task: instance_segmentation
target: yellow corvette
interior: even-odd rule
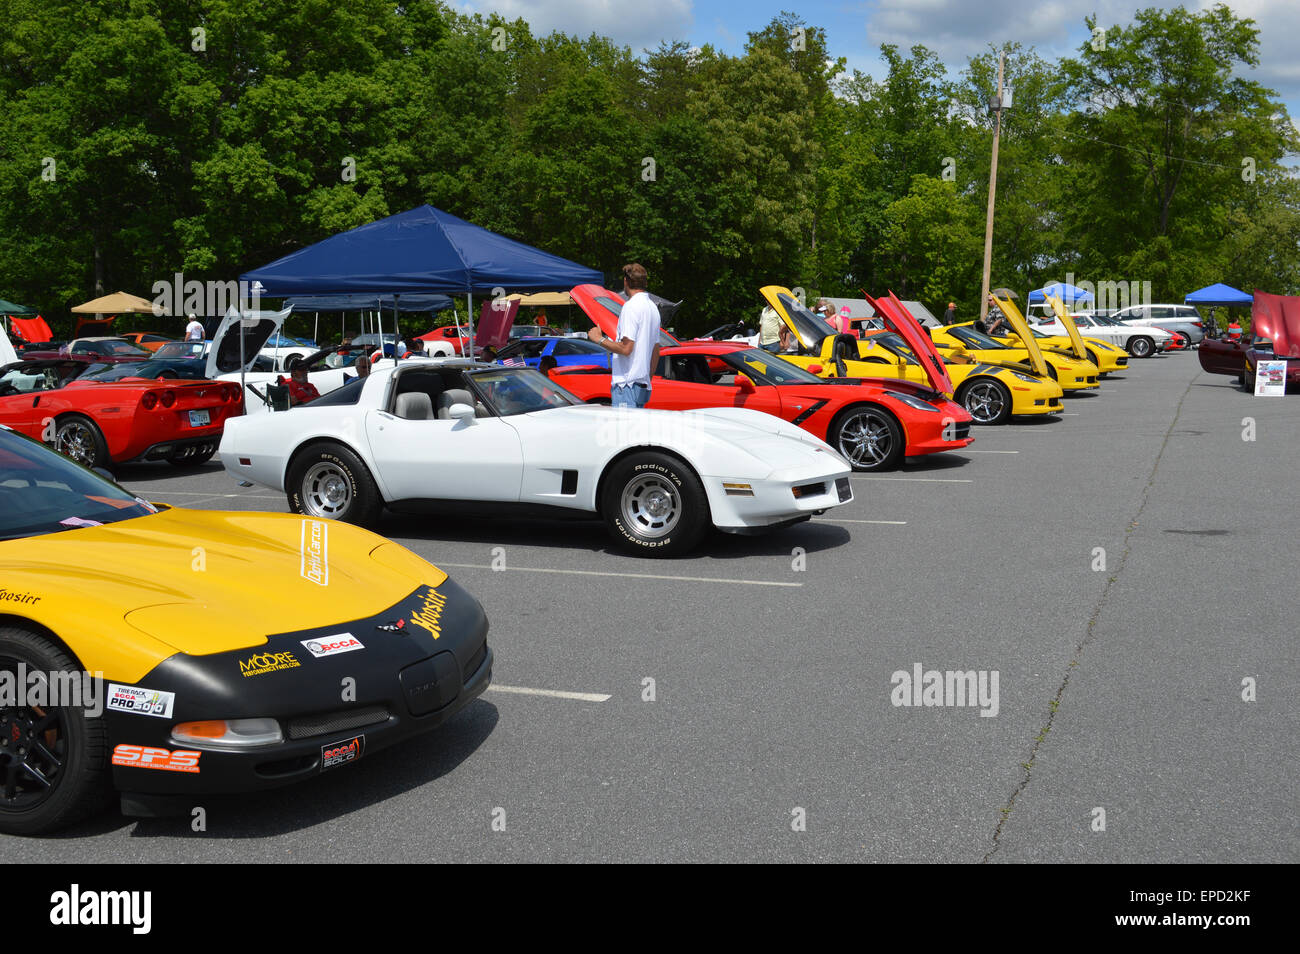
[[[486,689],[494,660],[486,642],[488,623],[478,602],[439,570],[397,544],[345,523],[283,514],[186,511],[146,502],[30,438],[0,427],[0,832],[31,835],[64,827],[105,807],[116,789],[128,813],[152,813],[181,795],[189,807],[196,795],[263,789],[309,778],[439,725]]]
[[[782,358],[824,378],[889,377],[902,378],[930,386],[934,386],[911,345],[895,332],[876,332],[861,340],[849,335],[835,335],[825,321],[810,312],[789,289],[779,286],[764,286],[761,293],[793,334],[800,347],[800,354],[782,354]],[[1039,374],[989,363],[952,358],[942,359],[953,386],[952,398],[967,409],[977,424],[1006,424],[1013,415],[1052,414],[1062,412],[1060,385],[1051,380],[1040,352],[1036,355]],[[915,324],[915,319],[903,311],[906,318]]]
[[[969,322],[932,329],[930,333],[936,348],[946,357],[968,356],[978,361],[1006,364],[1011,363],[1022,365],[1023,370],[1029,371],[1029,353],[1017,336],[1012,345],[981,332]],[[1043,358],[1049,374],[1066,392],[1098,388],[1099,369],[1091,362],[1064,355],[1052,350],[1042,349]]]
[[[1060,323],[1066,329],[1067,335],[1049,335],[1029,326],[1030,333],[1045,352],[1049,350],[1091,362],[1098,370],[1098,377],[1127,369],[1129,357],[1125,350],[1098,338],[1082,336],[1060,299],[1054,296],[1048,296],[1047,300],[1051,305]],[[996,299],[1005,314],[1018,316],[1024,320],[1016,305],[1010,300]],[[1005,344],[1020,345],[1019,335],[994,336]]]

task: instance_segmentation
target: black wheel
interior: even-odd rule
[[[31,690],[33,673],[45,679],[46,702],[58,686],[49,683],[47,674],[60,672],[81,673],[81,668],[62,650],[49,641],[21,628],[0,627],[0,672],[7,672],[6,681],[23,693],[23,697],[7,699],[0,707],[0,833],[35,835],[65,827],[108,807],[112,793],[108,762],[108,736],[103,717],[89,718],[83,706],[38,705],[26,695]]]
[[[616,462],[605,477],[601,500],[601,512],[611,536],[626,548],[648,556],[665,557],[678,555],[694,548],[711,524],[711,515],[706,494],[697,476],[677,459],[661,453],[645,452],[631,455]]]
[[[1240,379],[1243,389],[1248,393],[1252,394],[1255,392],[1256,380],[1255,372],[1243,372]]]
[[[999,425],[1007,423],[1011,415],[1012,401],[1010,391],[1002,383],[991,378],[977,378],[957,390],[956,400],[966,408],[976,423],[988,425]]]
[[[216,450],[216,443],[205,445],[196,451],[186,456],[179,455],[168,458],[168,463],[178,467],[185,467],[198,466],[204,464],[212,457]]]
[[[1132,356],[1136,358],[1143,358],[1148,357],[1154,352],[1154,343],[1151,338],[1143,336],[1138,336],[1129,340],[1127,349]]]
[[[101,431],[93,421],[86,417],[76,414],[70,414],[59,418],[55,423],[54,448],[60,452],[89,468],[109,466],[109,457],[107,447]]]
[[[894,415],[880,406],[863,404],[848,408],[835,419],[828,432],[827,442],[849,461],[855,471],[872,471],[892,469],[902,461],[905,449],[902,429]]]
[[[382,501],[377,486],[365,465],[352,450],[337,444],[318,444],[307,448],[297,456],[288,474],[287,489],[290,508],[293,512],[319,518],[335,519],[363,526],[372,526],[378,521],[382,508]]]

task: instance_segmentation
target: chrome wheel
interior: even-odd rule
[[[1134,338],[1130,343],[1129,350],[1134,357],[1143,358],[1149,356],[1153,349],[1153,343],[1150,339],[1143,337]]]
[[[302,479],[301,496],[305,512],[316,517],[339,518],[347,512],[353,499],[353,489],[349,476],[337,465],[327,460],[313,464]]]
[[[625,486],[621,496],[621,508],[624,519],[631,528],[644,537],[657,538],[669,535],[677,525],[682,516],[682,500],[674,483],[666,476],[655,473],[646,473],[637,476]]]
[[[74,419],[63,423],[58,426],[55,439],[55,450],[88,467],[94,467],[98,462],[98,447],[97,436],[87,422]]]
[[[1006,399],[1001,388],[993,382],[976,382],[967,392],[965,403],[967,409],[973,418],[980,423],[990,423],[996,421],[1003,415],[1006,408]]]
[[[852,464],[859,467],[870,467],[883,463],[892,451],[893,437],[888,421],[879,413],[870,411],[860,411],[845,419],[840,429],[837,450]]]

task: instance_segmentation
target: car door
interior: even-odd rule
[[[371,410],[365,417],[366,439],[389,500],[458,500],[518,502],[523,463],[520,436],[506,419],[491,415],[464,421],[434,418],[404,419],[391,410],[398,403],[391,397],[386,410]],[[467,391],[470,386],[458,378],[447,382]],[[430,395],[430,407],[437,408],[436,396]]]
[[[664,372],[653,379],[649,408],[681,410],[712,407],[741,407],[781,415],[781,400],[777,388],[755,381],[751,391],[736,383],[738,371],[720,358],[703,354],[660,355],[659,369]],[[773,355],[771,361],[781,360]]]
[[[1199,363],[1203,369],[1209,373],[1239,375],[1244,372],[1245,359],[1244,340],[1230,341],[1224,338],[1205,337],[1201,342],[1197,351]]]

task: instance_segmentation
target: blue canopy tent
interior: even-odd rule
[[[1092,301],[1094,296],[1089,292],[1074,285],[1060,282],[1053,282],[1040,289],[1032,290],[1027,297],[1029,304],[1037,304],[1044,303],[1048,295],[1060,298],[1065,302],[1082,301]]]
[[[285,304],[298,312],[312,311],[316,313],[316,324],[314,333],[319,339],[319,312],[361,312],[365,316],[364,321],[368,326],[371,313],[381,316],[384,309],[392,309],[407,313],[433,313],[454,307],[453,301],[449,296],[440,294],[411,294],[398,296],[369,294],[343,294],[318,296],[299,296],[286,300]]]
[[[334,294],[391,294],[395,300],[408,293],[466,293],[470,314],[470,347],[473,342],[473,293],[496,294],[496,290],[513,291],[567,290],[582,283],[603,283],[602,273],[474,225],[426,204],[323,240],[239,277],[268,297]]]
[[[1186,304],[1211,307],[1251,307],[1254,296],[1222,283],[1217,283],[1192,292],[1187,295],[1184,300]]]

